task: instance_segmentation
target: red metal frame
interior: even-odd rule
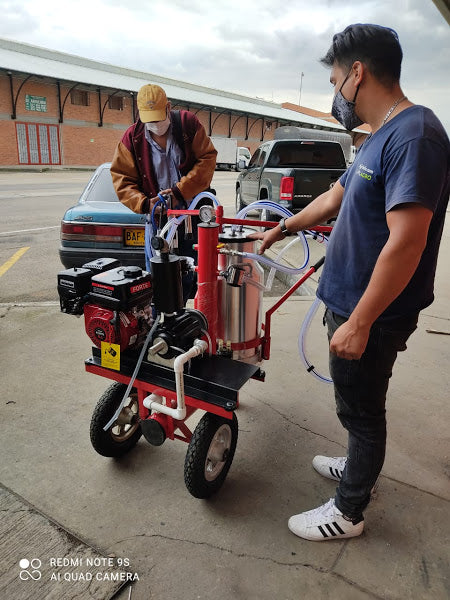
[[[222,205],[216,208],[216,222],[208,224],[198,226],[198,249],[197,283],[198,289],[193,306],[204,314],[208,322],[208,332],[212,341],[212,352],[216,353],[217,310],[218,290],[218,255],[221,247],[218,242],[219,232],[223,224],[231,224],[270,227],[274,227],[279,223],[271,221],[224,218]],[[187,395],[185,396],[186,416],[182,421],[161,413],[151,413],[142,403],[151,392],[164,397],[168,406],[177,407],[177,396],[175,391],[169,390],[137,378],[132,385],[137,390],[140,418],[144,420],[149,418],[156,419],[164,429],[167,438],[189,442],[193,434],[184,422],[198,409],[232,420],[233,413],[218,406]],[[266,360],[270,358],[271,328],[271,316],[294,292],[307,279],[317,270],[313,265],[265,314],[265,320],[262,326],[264,333],[262,337],[242,343],[231,345],[232,349],[237,349],[261,346],[262,358]],[[88,372],[128,385],[131,378],[118,371],[114,371],[100,366],[88,363],[84,366]],[[195,216],[199,215],[199,210],[168,210],[168,216],[188,215]],[[319,233],[329,232],[333,228],[325,226],[318,226],[310,229]]]
[[[196,247],[198,251],[197,282],[197,290],[194,306],[205,315],[208,323],[208,332],[211,338],[213,347],[211,352],[216,353],[217,326],[218,276],[218,239],[220,226],[217,222],[209,225],[201,224],[198,227],[198,244]]]
[[[293,293],[301,285],[315,272],[316,268],[312,267],[290,288],[285,293],[271,308],[266,311],[264,327],[264,336],[262,340],[262,358],[267,361],[270,357],[271,333],[271,316]]]
[[[198,409],[216,414],[217,415],[231,420],[233,413],[217,406],[185,394],[186,416],[183,421],[177,420],[170,416],[161,413],[155,414],[150,417],[150,411],[142,404],[145,398],[152,393],[165,397],[168,405],[176,407],[177,399],[176,392],[137,378],[134,382],[133,385],[137,392],[139,407],[139,415],[142,420],[150,418],[155,418],[163,426],[167,438],[172,439],[179,439],[188,443],[192,437],[192,433],[184,422]],[[123,374],[118,371],[114,371],[97,365],[87,364],[85,366],[86,371],[127,385],[129,384],[131,377]],[[183,435],[176,434],[177,428]]]
[[[210,334],[213,341],[213,352],[215,353],[214,341],[215,337],[211,332],[211,324],[212,331],[216,332],[217,310],[217,257],[220,250],[218,246],[217,227],[214,228],[214,235],[208,234],[208,228],[199,228],[199,242],[196,248],[198,252],[198,291],[195,301],[195,307],[204,313],[210,324]],[[271,316],[317,269],[312,266],[298,281],[289,288],[286,292],[265,314],[264,328],[264,336],[241,344],[231,344],[231,349],[236,350],[261,346],[263,359],[267,361],[270,357],[271,333]],[[223,207],[219,205],[216,209],[216,219],[215,223],[221,226],[225,224],[231,224],[274,228],[279,222],[230,218],[223,217]],[[189,215],[193,216],[199,214],[199,210],[169,210],[167,215],[172,216]],[[315,226],[309,230],[319,233],[328,233],[332,231],[332,226]]]

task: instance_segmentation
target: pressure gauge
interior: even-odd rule
[[[208,205],[204,205],[199,208],[199,219],[204,223],[210,223],[214,218],[214,212],[215,212],[213,207]]]

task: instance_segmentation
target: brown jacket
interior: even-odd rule
[[[156,196],[160,189],[153,167],[151,155],[151,147],[145,138],[145,125],[139,120],[129,127],[118,144],[112,161],[111,172],[114,186],[119,200],[136,213],[148,212],[148,199]],[[184,162],[178,166],[182,178],[172,189],[175,198],[185,205],[188,200],[209,187],[214,173],[217,152],[214,147],[204,128],[194,114],[188,111],[180,111],[182,139],[178,145],[184,145]]]

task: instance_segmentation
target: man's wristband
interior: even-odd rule
[[[279,223],[280,228],[283,235],[286,236],[290,236],[294,234],[288,230],[285,223],[286,219],[287,218],[282,218]]]

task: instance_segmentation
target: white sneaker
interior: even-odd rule
[[[340,481],[342,477],[343,471],[346,465],[347,457],[329,457],[318,455],[313,458],[312,464],[315,470],[321,475],[325,477],[336,481]]]
[[[300,537],[308,540],[317,541],[323,541],[333,539],[351,538],[359,535],[363,532],[364,526],[364,520],[362,516],[352,521],[343,515],[335,505],[333,498],[327,503],[315,509],[291,517],[288,522],[288,526],[291,532]]]
[[[340,481],[347,461],[347,457],[329,457],[318,455],[313,458],[312,464],[314,469],[321,475],[335,481]],[[371,491],[371,500],[375,499],[378,490],[379,480],[378,478]]]

